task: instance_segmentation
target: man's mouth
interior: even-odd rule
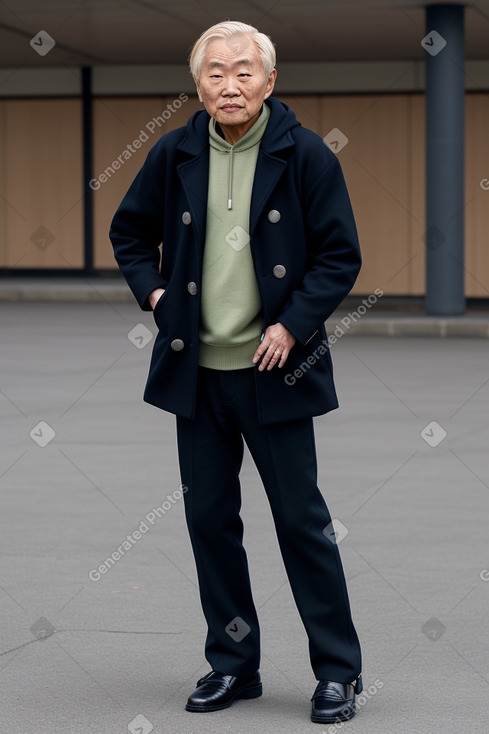
[[[238,111],[243,108],[242,107],[238,105],[225,105],[221,107],[221,111],[222,110],[226,112],[234,112]]]

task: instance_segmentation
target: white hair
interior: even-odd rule
[[[267,80],[276,63],[276,55],[274,46],[270,38],[266,35],[260,32],[253,26],[237,21],[226,21],[214,25],[207,29],[198,39],[195,43],[191,51],[189,61],[191,73],[196,81],[200,78],[202,63],[209,43],[215,40],[222,39],[229,39],[235,36],[246,36],[256,43],[262,60],[265,74]]]

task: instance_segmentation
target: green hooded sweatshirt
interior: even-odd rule
[[[199,332],[199,364],[205,367],[223,370],[234,370],[253,366],[252,358],[259,344],[262,330],[262,307],[250,248],[249,225],[251,196],[259,147],[271,112],[266,104],[259,118],[245,135],[232,146],[216,131],[216,121],[212,118],[209,123],[210,154],[206,234],[203,267],[201,305],[201,320]]]

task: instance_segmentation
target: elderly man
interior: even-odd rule
[[[190,712],[210,712],[228,707],[236,700],[261,696],[259,624],[251,590],[240,515],[240,471],[245,439],[267,494],[288,579],[309,640],[310,661],[318,683],[312,698],[312,720],[321,723],[347,720],[355,714],[355,693],[361,692],[361,651],[351,616],[345,580],[328,510],[318,487],[313,417],[338,407],[324,322],[353,287],[361,262],[353,214],[338,160],[317,135],[302,127],[288,106],[271,97],[276,77],[274,48],[269,38],[241,22],[224,22],[211,27],[195,42],[189,63],[203,109],[195,114],[185,127],[167,133],[152,149],[114,217],[110,234],[117,262],[142,309],[152,310],[158,328],[144,400],[176,415],[180,473],[185,492],[185,514],[196,564],[202,606],[208,628],[204,654],[212,670],[199,680],[185,707]]]

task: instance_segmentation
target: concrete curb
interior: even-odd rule
[[[79,303],[92,302],[100,302],[106,300],[116,303],[132,302],[134,298],[126,284],[122,281],[78,279],[44,279],[40,280],[34,279],[11,279],[0,283],[0,302],[75,302]]]
[[[334,334],[339,335],[341,330],[341,336],[348,334],[359,336],[404,337],[471,338],[489,338],[489,317],[478,318],[465,316],[454,318],[441,318],[424,316],[412,317],[405,317],[401,315],[393,317],[388,315],[379,317],[367,315],[346,330],[341,321],[341,313],[337,312],[327,323],[328,335]]]
[[[489,338],[489,310],[484,310],[458,317],[436,317],[426,316],[421,313],[412,313],[413,308],[409,306],[407,300],[405,310],[388,309],[383,305],[374,307],[363,316],[352,319],[352,313],[346,311],[345,304],[357,300],[351,296],[327,322],[328,335],[336,334],[338,338],[348,335],[386,337]],[[0,302],[21,303],[96,303],[105,302],[113,304],[120,303],[134,303],[134,297],[122,279],[45,278],[41,279],[14,278],[0,281]]]

